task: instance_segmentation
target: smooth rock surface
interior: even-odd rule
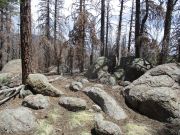
[[[63,91],[62,93],[61,91],[57,89],[49,83],[47,78],[45,78],[47,77],[41,74],[30,74],[28,77],[27,82],[27,86],[28,84],[31,88],[32,87],[34,93],[39,94],[41,94],[47,96],[58,97],[62,95],[63,95]]]
[[[39,109],[44,109],[49,107],[49,98],[44,96],[40,94],[36,95],[30,95],[24,98],[23,102],[22,103],[23,106],[38,110]]]
[[[84,99],[73,97],[61,97],[59,101],[59,104],[64,107],[70,111],[76,111],[85,110],[86,108],[86,101]]]
[[[95,130],[96,134],[101,135],[122,135],[122,132],[119,126],[116,124],[112,122],[103,120],[99,120],[101,121],[97,121],[95,126]]]
[[[115,99],[103,90],[97,87],[88,87],[84,89],[83,92],[89,96],[93,101],[101,107],[103,111],[113,118],[117,120],[119,120],[127,118],[127,116],[123,109],[120,106],[115,100]]]
[[[32,111],[27,108],[23,107],[18,107],[20,108],[12,109],[6,109],[0,112],[0,134],[15,134],[26,133],[30,133],[30,132],[35,130],[37,125],[35,116],[33,115]]]
[[[148,71],[142,76],[127,87],[125,89],[124,94],[126,102],[129,106],[143,114],[148,116],[154,119],[165,122],[171,122],[180,123],[180,92],[180,83],[178,82],[180,79],[180,66],[174,63],[169,63],[171,64],[166,64],[158,66]]]

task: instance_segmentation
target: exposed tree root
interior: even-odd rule
[[[20,86],[12,88],[6,89],[0,91],[0,95],[4,94],[5,95],[4,99],[0,100],[0,105],[4,104],[6,102],[17,95],[18,94],[19,94],[22,89],[24,89],[25,86],[24,85],[20,85]]]

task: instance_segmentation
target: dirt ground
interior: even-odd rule
[[[81,91],[73,92],[69,90],[68,86],[72,81],[77,80],[83,76],[66,76],[62,79],[54,82],[51,84],[60,90],[65,93],[65,96],[79,97],[86,100],[88,106],[86,110],[81,112],[70,112],[63,108],[58,103],[59,98],[50,97],[50,106],[48,109],[38,110],[32,110],[36,117],[37,117],[37,121],[39,126],[37,131],[33,133],[29,133],[29,135],[85,135],[90,135],[92,129],[94,125],[93,119],[94,113],[92,110],[93,101]],[[122,89],[112,90],[112,86],[108,86],[104,85],[104,90],[108,93],[114,97],[128,115],[128,119],[120,121],[114,120],[102,112],[103,115],[106,120],[109,120],[119,125],[123,131],[124,135],[138,135],[138,133],[134,134],[128,130],[134,130],[131,128],[127,128],[132,123],[137,125],[133,125],[134,129],[139,125],[141,125],[141,130],[143,131],[148,130],[152,130],[139,135],[178,135],[177,130],[179,128],[174,125],[169,124],[160,122],[149,118],[138,113],[129,108],[125,103],[123,96],[121,94]],[[23,100],[17,97],[0,106],[0,111],[7,108],[16,108],[20,106]],[[97,83],[91,82],[83,86],[85,87],[89,86],[93,86]],[[48,76],[49,79],[55,78],[57,76]],[[22,133],[19,135],[23,135]],[[93,135],[93,130],[92,133]]]

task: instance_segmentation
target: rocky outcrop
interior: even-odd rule
[[[88,79],[97,79],[102,83],[111,85],[115,85],[116,83],[116,77],[110,74],[108,70],[109,70],[108,64],[109,66],[109,60],[107,58],[103,57],[99,57],[95,62],[88,70],[85,75]]]
[[[134,59],[130,64],[129,62],[126,66],[125,64],[124,70],[125,68],[125,80],[127,81],[131,81],[131,82],[137,79],[141,76],[147,71],[152,68],[152,66],[149,62],[144,59],[140,58],[138,58]]]
[[[32,131],[34,131],[37,125],[35,116],[33,114],[29,109],[22,107],[20,107],[16,109],[6,109],[0,112],[0,134],[13,134],[30,133]]]
[[[83,92],[89,96],[93,101],[101,107],[103,111],[113,118],[117,120],[125,119],[127,116],[123,109],[118,104],[113,97],[112,97],[107,93],[103,90],[97,87],[88,87],[84,89]]]
[[[47,78],[44,75],[40,74],[30,74],[27,79],[27,85],[29,85],[32,89],[32,91],[36,94],[41,94],[46,96],[50,96],[57,97],[63,95],[63,93],[59,90],[57,89],[49,83]]]
[[[84,99],[73,97],[61,97],[59,101],[59,104],[64,107],[70,111],[76,111],[85,110],[86,108],[86,101]]]
[[[22,103],[23,106],[38,110],[39,109],[44,109],[49,107],[49,98],[44,96],[40,94],[36,95],[30,95],[24,98],[23,102]]]
[[[158,66],[148,71],[142,76],[131,84],[125,88],[124,94],[126,102],[129,106],[143,114],[160,121],[167,122],[171,122],[180,123],[180,92],[180,85],[179,81],[180,75],[180,67],[179,65],[174,63],[169,63],[171,64],[166,64]]]

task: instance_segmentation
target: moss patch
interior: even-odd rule
[[[53,126],[53,124],[52,126],[48,120],[39,120],[38,123],[38,128],[35,134],[36,135],[51,135],[52,134],[54,129]]]
[[[39,120],[38,123],[38,127],[36,132],[35,135],[52,135],[54,131],[54,127],[53,126],[60,116],[58,115],[59,113],[57,109],[55,109],[51,110],[48,114],[48,115],[47,119]]]
[[[11,74],[7,73],[1,73],[0,76],[0,85],[5,85],[9,83],[10,83],[11,79],[10,81],[11,77]]]
[[[72,129],[78,127],[82,127],[93,122],[94,118],[94,114],[86,111],[82,111],[80,112],[70,113],[70,114],[69,118],[70,116],[69,124],[70,128]]]
[[[124,128],[125,132],[126,135],[153,135],[154,134],[151,128],[148,127],[144,125],[132,123],[128,123]]]

